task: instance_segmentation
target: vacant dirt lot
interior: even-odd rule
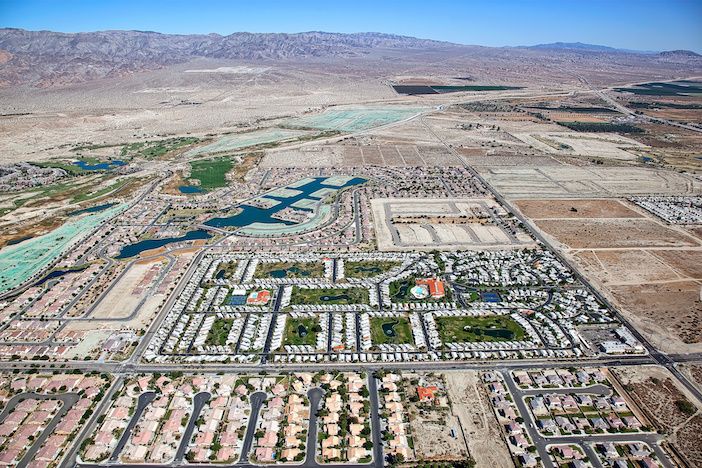
[[[516,167],[497,167],[485,166],[476,168],[492,186],[508,199],[516,199],[533,198],[537,199],[550,198],[559,199],[581,197],[585,198],[616,197],[638,194],[654,193],[661,194],[669,193],[677,195],[699,193],[702,183],[690,175],[666,170],[656,170],[638,167],[603,167],[543,166],[523,165]]]
[[[611,285],[639,284],[649,282],[678,280],[682,278],[669,266],[662,260],[653,255],[652,251],[638,250],[601,250],[599,251],[586,251],[577,253],[576,257],[585,267],[588,272],[593,274],[601,280],[604,284]]]
[[[702,279],[702,251],[696,250],[655,250],[650,252],[666,262],[668,265],[682,274],[694,279]]]
[[[477,375],[476,371],[466,371],[464,372],[448,372],[444,374],[453,411],[457,415],[467,439],[470,453],[478,467],[506,468],[513,466],[513,462],[505,444],[497,421]]]
[[[667,351],[672,351],[675,343],[681,341],[685,344],[697,344],[702,342],[702,302],[700,302],[700,283],[692,281],[680,281],[667,283],[620,286],[614,286],[609,288],[616,301],[624,308],[624,312],[635,322],[639,330],[649,335],[653,345]],[[692,350],[679,349],[684,352]]]
[[[702,365],[694,364],[688,364],[686,363],[679,365],[679,368],[683,374],[685,374],[692,383],[696,385],[698,389],[702,390]]]
[[[133,313],[141,300],[148,294],[151,282],[157,275],[159,270],[153,266],[158,264],[152,260],[151,261],[142,263],[136,261],[122,277],[102,299],[92,313],[91,318],[99,319],[101,318],[116,319],[120,319],[128,317]]]
[[[518,200],[514,202],[524,215],[530,218],[535,219],[574,218],[640,218],[644,216],[629,208],[623,203],[617,200],[605,199],[555,199],[553,200]]]
[[[541,220],[535,221],[537,226],[563,244],[571,248],[606,248],[629,247],[664,247],[695,246],[700,245],[694,239],[675,230],[668,228],[653,221],[645,219],[596,219],[563,220]]]
[[[630,367],[613,369],[613,373],[618,377],[630,395],[646,413],[648,417],[661,432],[667,435],[667,439],[686,458],[687,466],[702,466],[702,444],[700,438],[702,431],[702,416],[699,407],[693,405],[693,412],[696,408],[696,413],[687,413],[682,411],[679,406],[679,402],[687,402],[695,405],[695,399],[688,395],[679,387],[665,370],[656,366],[641,366],[636,368]]]

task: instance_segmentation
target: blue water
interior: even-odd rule
[[[188,194],[199,193],[203,192],[203,189],[197,186],[186,185],[182,185],[178,187],[178,188],[181,193]]]
[[[292,205],[298,201],[306,198],[318,200],[319,198],[309,196],[313,193],[323,188],[336,188],[322,184],[327,179],[324,177],[317,177],[314,181],[300,187],[293,188],[300,191],[300,194],[289,198],[284,198],[267,195],[264,197],[282,202],[272,208],[266,209],[244,205],[238,207],[242,210],[234,216],[213,218],[204,223],[205,225],[219,228],[230,227],[242,227],[257,223],[271,224],[280,223],[288,225],[297,224],[292,222],[279,220],[272,217],[273,214]],[[342,186],[337,190],[364,183],[366,179],[357,177],[352,179]]]
[[[24,236],[22,237],[21,237],[9,240],[6,244],[8,246],[18,244],[26,240],[33,238],[33,236]]]
[[[69,216],[75,216],[86,213],[92,213],[102,211],[106,209],[116,205],[116,201],[111,203],[107,203],[83,209],[72,211],[66,214]]]
[[[114,169],[116,167],[123,166],[127,164],[126,162],[119,160],[114,160],[107,162],[92,164],[80,160],[72,163],[84,170],[89,171],[101,171]]]
[[[141,241],[136,243],[124,246],[115,258],[120,259],[129,258],[135,256],[144,251],[154,249],[173,243],[192,240],[208,239],[212,237],[210,233],[204,230],[198,229],[186,233],[185,235],[179,237],[158,239],[153,239]]]
[[[52,279],[63,276],[67,274],[74,273],[81,271],[87,267],[87,264],[85,267],[76,269],[62,270],[56,270],[52,271],[33,284],[33,286],[39,286]]]
[[[311,272],[306,270],[301,269],[294,266],[288,269],[282,269],[274,270],[270,271],[269,276],[273,278],[286,278],[289,273],[293,273],[302,276],[300,277],[305,277],[310,276]]]

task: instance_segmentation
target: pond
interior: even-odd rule
[[[515,335],[512,331],[502,328],[493,328],[471,327],[468,326],[464,329],[478,336],[484,335],[489,337],[502,339],[507,340],[512,340]]]
[[[202,193],[204,191],[201,187],[189,185],[182,185],[178,187],[178,188],[181,193],[186,194]]]
[[[106,162],[92,163],[80,160],[78,161],[74,161],[73,164],[86,171],[100,171],[111,170],[117,167],[124,166],[128,163],[120,160],[114,160]]]
[[[66,214],[69,216],[76,216],[82,214],[99,212],[116,205],[116,201],[111,203],[107,203],[86,208],[72,211]]]
[[[357,272],[362,273],[366,273],[379,274],[383,272],[383,269],[379,267],[372,267],[356,266],[352,269]]]
[[[397,321],[383,323],[381,326],[384,334],[388,337],[389,337],[393,338],[397,336],[397,334],[394,328],[398,323],[399,325],[399,321],[395,320]]]
[[[34,282],[33,286],[39,286],[43,284],[52,279],[64,276],[64,275],[81,271],[88,267],[86,264],[85,266],[78,268],[51,271],[35,283]]]
[[[300,338],[303,338],[308,335],[308,331],[306,327],[304,325],[300,324],[299,324],[297,328],[297,333]]]
[[[159,239],[151,239],[124,246],[121,250],[118,256],[114,257],[117,259],[123,259],[132,257],[137,255],[144,251],[158,248],[170,244],[184,241],[210,239],[213,236],[207,230],[197,229],[198,230],[188,231],[184,236]]]
[[[33,238],[33,236],[23,236],[21,237],[15,238],[7,241],[6,245],[8,246],[18,244],[26,240]]]
[[[298,275],[302,277],[306,277],[310,276],[311,272],[307,270],[298,267],[294,266],[287,269],[279,269],[273,270],[269,272],[269,276],[276,278],[286,278],[289,274],[293,274]]]
[[[337,295],[328,295],[320,296],[320,300],[325,302],[334,301],[340,301],[342,300],[348,302],[352,299],[351,298],[350,296],[346,294],[341,294]]]

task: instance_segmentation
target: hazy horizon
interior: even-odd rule
[[[30,30],[45,30],[68,33],[113,30],[128,30],[157,32],[165,34],[231,34],[235,32],[268,33],[295,33],[317,31],[341,33],[379,32],[462,44],[495,47],[516,47],[558,42],[602,45],[615,48],[644,51],[658,51],[684,49],[702,52],[701,3],[682,0],[669,2],[653,1],[629,1],[615,2],[599,1],[577,2],[535,1],[530,2],[506,1],[496,5],[483,2],[433,2],[431,9],[416,1],[373,3],[365,0],[353,4],[330,4],[316,0],[291,4],[274,0],[253,5],[215,0],[195,5],[181,0],[169,2],[159,1],[145,3],[129,0],[117,3],[96,3],[78,0],[64,2],[0,0],[0,26]]]

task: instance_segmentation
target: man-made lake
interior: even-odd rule
[[[178,187],[179,191],[184,194],[189,194],[202,193],[203,191],[201,187],[190,185],[182,185]]]
[[[348,187],[364,183],[366,179],[358,177],[344,179],[319,177],[306,179],[290,185],[284,188],[289,190],[290,196],[285,197],[272,194],[262,195],[259,199],[279,202],[269,208],[262,208],[245,204],[239,206],[240,210],[237,214],[226,217],[218,217],[205,221],[205,225],[219,228],[244,227],[255,225],[272,225],[282,228],[284,232],[286,226],[295,226],[299,223],[277,219],[273,217],[274,214],[303,200],[320,202],[321,198],[314,195],[318,190],[327,189],[324,193],[334,193]],[[300,208],[298,203],[297,209],[313,211],[313,208]],[[249,228],[246,234],[254,234]],[[282,191],[277,188],[278,193]]]
[[[117,167],[124,166],[128,163],[120,160],[114,160],[107,162],[94,163],[92,164],[88,162],[79,160],[72,163],[85,171],[102,171],[111,170]]]
[[[66,214],[69,216],[77,216],[81,214],[99,212],[118,204],[115,202],[112,203],[108,203],[94,206],[86,208],[73,211]]]
[[[116,258],[121,259],[129,258],[137,255],[145,251],[154,249],[173,243],[185,241],[207,239],[211,238],[212,234],[204,230],[199,229],[190,231],[183,235],[184,236],[159,239],[151,239],[124,246]]]

